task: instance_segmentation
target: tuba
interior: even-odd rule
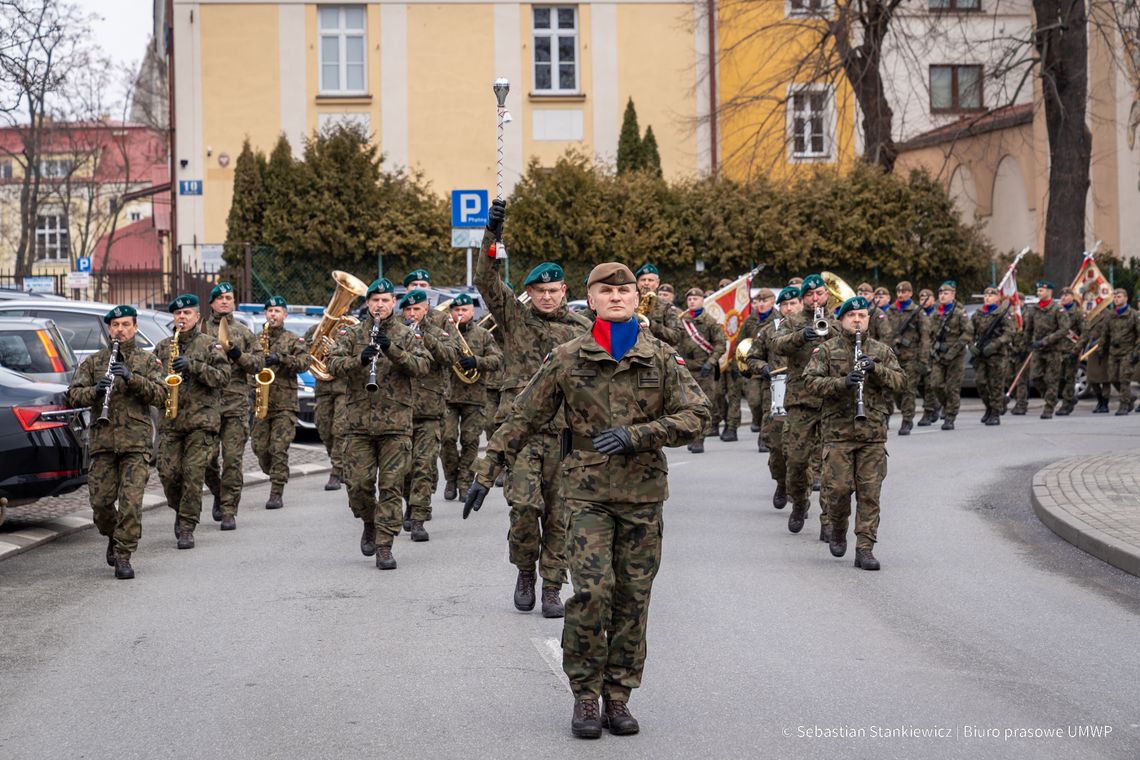
[[[325,364],[326,357],[334,346],[333,333],[341,327],[359,325],[359,319],[347,313],[355,298],[364,296],[367,291],[367,285],[353,275],[336,269],[332,274],[336,287],[323,316],[312,338],[310,352],[311,358],[310,371],[317,378],[324,381],[331,381],[333,377]]]
[[[753,343],[753,338],[745,338],[738,343],[735,349],[734,356],[737,369],[742,373],[747,371],[747,356]]]
[[[176,324],[175,331],[169,348],[167,368],[168,372],[164,379],[167,392],[165,406],[165,418],[170,419],[176,418],[178,410],[178,392],[183,378],[174,371],[173,364],[179,355],[179,339],[182,327]]]
[[[819,274],[824,281],[828,296],[826,306],[816,306],[814,317],[814,331],[823,338],[828,334],[830,323],[826,313],[834,313],[838,306],[848,299],[856,295],[853,289],[841,278],[832,272],[823,271]]]
[[[265,419],[268,414],[270,387],[275,380],[275,372],[266,366],[256,374],[255,379],[256,388],[255,393],[255,419]],[[267,319],[260,337],[262,351],[266,356],[270,352],[269,323]]]

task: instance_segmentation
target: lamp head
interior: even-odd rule
[[[500,77],[493,81],[493,90],[496,97],[499,108],[505,108],[505,101],[510,88],[508,79]]]

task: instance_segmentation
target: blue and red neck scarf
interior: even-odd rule
[[[886,312],[888,311],[890,307],[890,303],[888,302],[883,304],[883,305],[879,307],[882,312]]]
[[[696,309],[690,309],[690,313],[693,318],[697,318],[704,312],[704,307]]]
[[[1064,304],[1061,305],[1062,310],[1067,311],[1065,312],[1071,311],[1076,302],[1075,301],[1066,305]]]
[[[1053,303],[1053,299],[1045,299],[1039,300],[1038,304],[1039,308],[1043,309],[1047,309]]]
[[[897,310],[901,312],[909,308],[912,303],[912,299],[908,299],[904,300],[897,300],[896,305]]]
[[[954,302],[947,304],[939,304],[938,307],[939,315],[944,315],[949,313],[953,310],[954,306]]]
[[[772,314],[774,310],[770,309],[770,310],[757,314],[758,321],[761,323],[765,322],[768,317]]]
[[[990,305],[983,305],[982,310],[984,314],[989,314],[993,312],[998,308],[998,304],[994,304]]]
[[[928,316],[930,316],[933,312],[935,308],[933,305],[929,307],[924,307],[924,313]]]
[[[1126,313],[1129,308],[1128,303],[1123,306],[1115,309],[1115,313],[1118,315],[1122,315]]]
[[[597,343],[613,357],[616,361],[620,361],[629,350],[633,347],[637,340],[640,328],[637,318],[622,323],[605,321],[599,318],[595,320],[592,330],[592,334]]]

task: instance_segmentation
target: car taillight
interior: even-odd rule
[[[45,330],[38,330],[37,334],[42,345],[52,365],[52,371],[58,373],[64,371],[64,365],[56,349],[54,342],[49,333]]]
[[[12,407],[13,411],[24,431],[29,432],[64,427],[69,423],[65,421],[41,419],[41,415],[45,412],[61,410],[68,408],[60,405],[48,405],[44,406]]]

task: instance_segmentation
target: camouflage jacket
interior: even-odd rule
[[[666,343],[675,347],[679,346],[683,338],[683,329],[680,323],[679,310],[673,305],[658,298],[648,316],[650,323],[650,330],[652,334]]]
[[[1046,308],[1041,308],[1039,304],[1030,305],[1025,308],[1023,319],[1024,330],[1027,344],[1037,341],[1043,342],[1041,352],[1065,351],[1065,345],[1069,342],[1066,337],[1069,326],[1068,316],[1059,307],[1056,301],[1052,301]]]
[[[102,411],[105,393],[95,388],[96,383],[106,374],[111,348],[103,348],[83,361],[76,371],[69,386],[69,402],[75,407],[90,407],[92,411],[89,444],[90,453],[150,453],[153,440],[153,427],[149,407],[164,408],[166,393],[163,367],[156,357],[138,348],[133,339],[119,344],[119,358],[133,373],[128,381],[116,377],[112,387],[109,408],[109,424],[95,423]]]
[[[808,340],[804,334],[804,328],[814,324],[814,311],[805,310],[782,321],[772,340],[770,350],[783,357],[787,365],[785,398],[784,403],[785,408],[800,406],[819,410],[822,402],[819,396],[810,392],[805,387],[803,373],[811,358],[813,351],[824,342],[824,339]],[[829,338],[839,334],[839,325],[829,318]]]
[[[742,340],[749,338],[755,340],[761,331],[781,316],[777,309],[772,309],[765,316],[763,320],[754,311],[750,313],[741,326],[738,338]]]
[[[821,418],[822,442],[885,442],[887,437],[887,423],[892,407],[892,397],[906,388],[906,378],[894,354],[885,344],[871,338],[862,341],[862,353],[875,359],[874,370],[867,375],[863,385],[865,420],[856,420],[856,389],[846,387],[846,376],[852,371],[854,364],[854,335],[845,333],[829,339],[816,349],[804,371],[804,377],[808,392],[822,399]]]
[[[941,313],[941,305],[935,309],[931,322],[929,333],[931,344],[929,356],[935,361],[946,363],[952,363],[960,358],[973,337],[971,321],[960,303],[954,302],[952,308],[946,313]]]
[[[681,313],[681,324],[683,336],[680,344],[676,348],[686,362],[690,371],[694,373],[698,372],[705,363],[711,364],[715,369],[727,349],[725,333],[719,323],[706,311],[702,310],[696,317],[691,310],[686,310]],[[711,346],[711,351],[707,350],[696,342],[690,333],[691,328],[703,341]]]
[[[448,329],[444,329],[436,325],[433,320],[426,318],[417,326],[409,326],[418,340],[431,357],[429,373],[413,379],[413,419],[441,419],[446,409],[446,401],[451,389],[452,364],[458,359],[458,351],[448,323],[444,323]]]
[[[1016,323],[1009,309],[1004,306],[999,305],[991,313],[985,313],[984,307],[975,311],[971,317],[972,329],[972,353],[976,356],[981,356],[987,345],[995,347],[990,357],[1004,357],[1011,346],[1017,330]],[[985,339],[985,345],[980,344]]]
[[[926,363],[930,354],[930,335],[926,323],[927,319],[920,306],[912,301],[905,309],[899,310],[897,302],[886,312],[884,320],[879,320],[880,331],[871,333],[871,337],[884,343],[894,350],[899,358],[907,362],[916,361]]]
[[[1107,355],[1114,357],[1123,357],[1136,352],[1138,343],[1140,339],[1140,324],[1137,320],[1137,312],[1128,305],[1122,314],[1117,313],[1112,305],[1104,310],[1108,315],[1103,328],[1105,335]]]
[[[893,331],[890,320],[890,308],[884,309],[878,308],[873,305],[869,310],[869,319],[867,336],[888,343]]]
[[[252,331],[231,317],[227,317],[230,346],[237,346],[243,352],[236,361],[231,361],[231,372],[230,381],[223,390],[221,411],[223,418],[237,417],[246,419],[250,412],[250,389],[253,383],[252,379],[263,367],[264,358],[260,345]],[[203,333],[216,339],[222,315],[211,312],[211,318],[201,320],[200,326]]]
[[[487,402],[487,389],[495,374],[503,365],[502,353],[493,336],[487,329],[478,326],[473,320],[460,325],[458,329],[476,360],[476,368],[480,378],[474,383],[466,383],[453,376],[451,382],[451,393],[447,401],[452,404],[469,404],[481,406]],[[457,338],[457,351],[459,351],[459,342]]]
[[[220,429],[222,393],[230,381],[231,364],[219,345],[210,336],[202,334],[197,325],[190,329],[183,331],[179,337],[179,355],[190,359],[189,367],[182,373],[182,381],[177,390],[177,415],[173,420],[160,416],[159,431],[188,432],[200,429],[215,433]],[[174,336],[162,340],[154,349],[154,356],[161,362],[163,377],[167,374],[169,353]]]
[[[658,503],[668,498],[666,458],[661,447],[682,445],[696,439],[710,422],[710,403],[683,364],[684,360],[666,343],[642,331],[633,347],[617,362],[588,333],[556,347],[515,401],[513,411],[489,442],[486,456],[476,468],[481,482],[488,486],[501,466],[520,452],[527,440],[564,409],[568,432],[563,434],[566,454],[561,463],[561,494],[564,498],[595,502]],[[634,447],[633,454],[608,456],[593,450],[591,439],[605,429],[625,426]]]
[[[280,363],[269,368],[275,373],[274,381],[269,387],[269,414],[284,411],[298,412],[299,408],[297,392],[298,376],[309,368],[310,357],[305,340],[297,334],[282,327],[268,329],[269,353],[276,353]],[[263,336],[258,335],[260,344]]]
[[[345,393],[346,389],[345,379],[336,376],[333,380],[327,381],[317,378],[315,386],[315,396],[336,395]],[[303,337],[305,341],[307,350],[311,353],[313,346],[313,337],[320,323],[316,323],[308,329]]]
[[[772,347],[773,339],[779,326],[786,319],[774,311],[753,336],[748,334],[744,337],[752,337],[753,341],[746,358],[748,369],[754,374],[759,372],[766,366],[771,370],[775,370],[785,365],[783,359],[775,353]]]
[[[1068,308],[1060,307],[1069,319],[1069,325],[1066,333],[1068,337],[1069,330],[1077,339],[1074,343],[1069,336],[1062,344],[1063,348],[1069,349],[1068,353],[1074,356],[1079,356],[1087,346],[1088,336],[1088,318],[1086,312],[1074,302]]]
[[[427,375],[432,357],[402,320],[392,315],[380,323],[380,329],[389,336],[391,343],[387,352],[381,352],[376,358],[376,381],[379,387],[374,393],[366,389],[370,367],[361,363],[361,352],[370,344],[373,318],[367,314],[360,325],[343,328],[339,333],[335,347],[326,358],[329,369],[334,376],[344,378],[346,382],[345,413],[348,433],[364,435],[411,435],[413,412],[413,378]]]

